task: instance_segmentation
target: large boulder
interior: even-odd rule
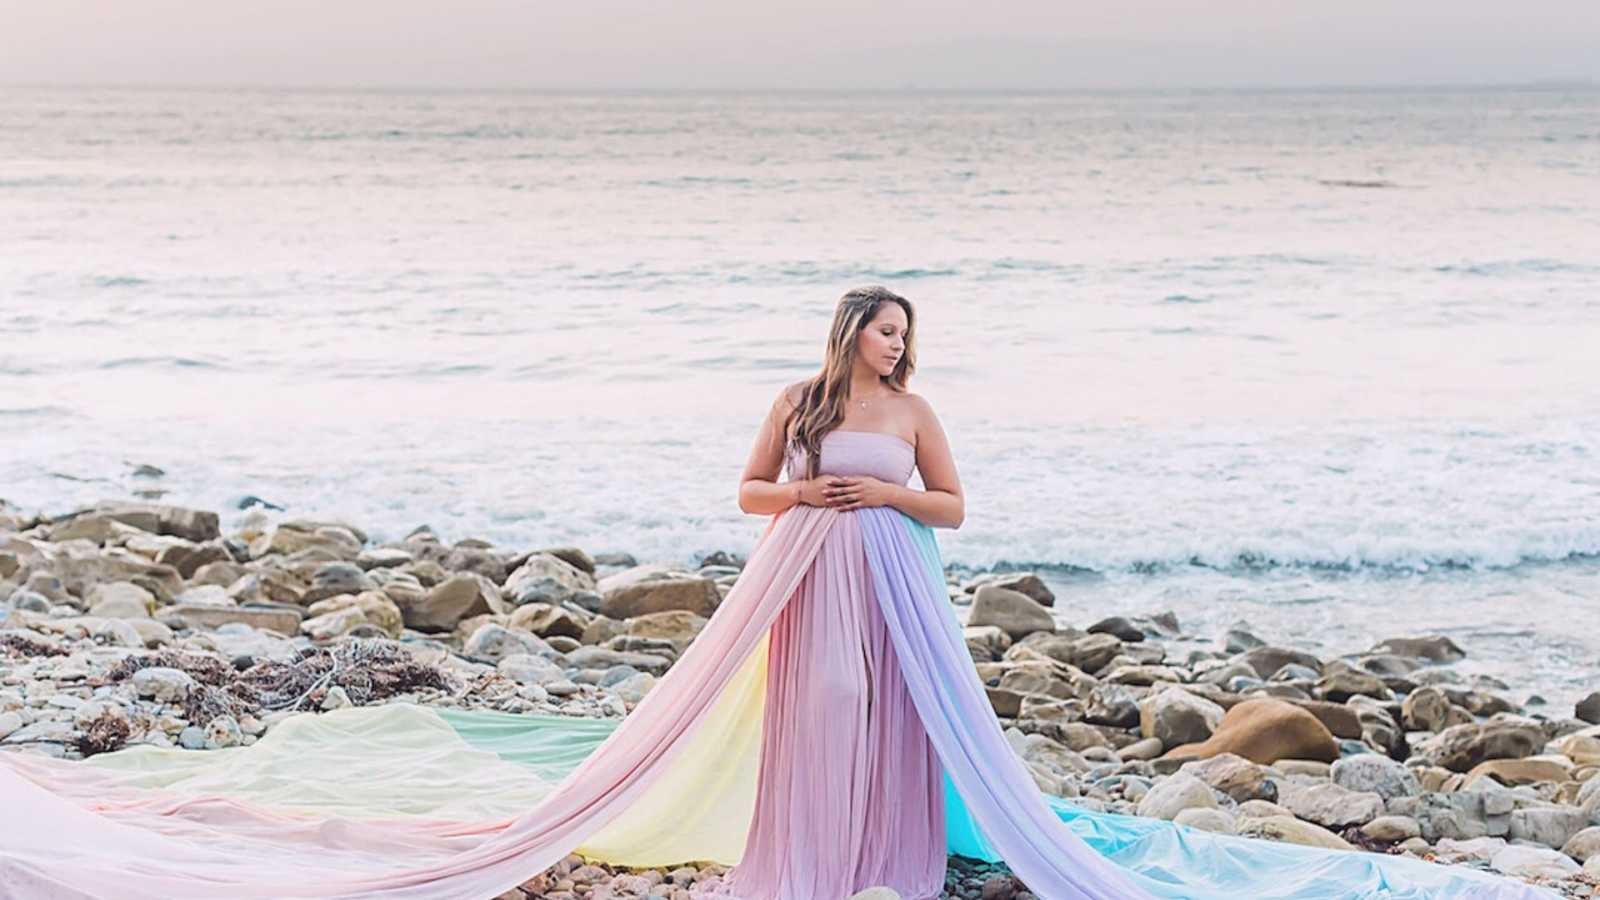
[[[1350,791],[1337,784],[1321,784],[1290,791],[1278,801],[1299,818],[1332,829],[1363,825],[1384,814],[1385,806],[1383,799],[1375,793]]]
[[[1350,791],[1376,794],[1386,801],[1398,797],[1412,796],[1421,792],[1421,786],[1415,775],[1403,765],[1388,758],[1375,754],[1365,753],[1337,760],[1329,772],[1333,783]]]
[[[1304,652],[1270,645],[1252,648],[1234,658],[1250,666],[1260,678],[1266,679],[1270,678],[1286,666],[1291,665],[1302,666],[1315,672],[1322,668],[1322,662],[1317,657]]]
[[[93,513],[154,534],[172,535],[197,543],[220,538],[218,515],[214,512],[167,505],[147,503],[131,503],[120,501],[102,501],[94,505]]]
[[[310,617],[300,624],[302,632],[316,640],[327,640],[346,635],[363,625],[368,625],[391,638],[399,638],[403,627],[402,613],[395,603],[380,591],[366,591],[356,595],[339,595],[321,600],[308,607],[307,613]]]
[[[505,579],[504,592],[509,601],[518,606],[536,602],[557,605],[574,598],[578,593],[595,591],[596,583],[592,574],[553,554],[541,552],[532,554]]]
[[[1219,806],[1210,786],[1194,776],[1179,773],[1156,783],[1138,803],[1137,814],[1144,817],[1173,820],[1185,809],[1215,809]]]
[[[1600,724],[1600,692],[1593,692],[1576,703],[1574,715],[1579,719],[1592,724]]]
[[[1040,695],[1063,699],[1085,699],[1095,685],[1092,678],[1071,666],[1047,659],[998,664],[1003,667],[998,687],[1022,695]]]
[[[511,613],[508,623],[510,627],[523,629],[546,638],[561,636],[579,639],[594,616],[580,610],[538,602],[521,605]]]
[[[185,627],[215,629],[232,624],[239,624],[288,636],[298,635],[306,612],[297,606],[270,604],[234,607],[209,604],[181,604],[163,610],[163,618],[176,617]]]
[[[1290,816],[1274,815],[1270,816],[1244,818],[1238,822],[1238,835],[1259,838],[1325,849],[1354,850],[1354,846],[1326,829]]]
[[[153,594],[136,584],[124,581],[101,584],[94,587],[87,598],[90,615],[102,617],[127,619],[132,618],[149,618],[156,608],[156,600]]]
[[[418,602],[414,595],[399,597],[390,594],[400,608],[407,627],[422,631],[434,632],[451,630],[462,620],[483,614],[507,612],[507,607],[497,586],[484,576],[474,573],[459,573],[434,586]]]
[[[978,588],[968,622],[969,626],[993,625],[1002,629],[1012,640],[1019,640],[1033,632],[1054,632],[1056,626],[1049,610],[1025,594],[992,584],[986,584]]]
[[[1169,758],[1207,758],[1223,753],[1232,753],[1261,764],[1269,764],[1282,759],[1303,759],[1331,762],[1339,758],[1338,746],[1332,734],[1315,716],[1293,704],[1274,698],[1253,698],[1238,703],[1227,711],[1211,736],[1202,742],[1177,746],[1165,755]]]
[[[1390,655],[1427,660],[1440,663],[1457,661],[1465,658],[1465,652],[1449,638],[1444,636],[1429,636],[1417,638],[1392,638],[1376,645],[1368,653],[1374,655]]]
[[[1173,747],[1200,742],[1210,738],[1224,718],[1224,711],[1220,705],[1181,688],[1168,688],[1151,694],[1139,701],[1141,736],[1159,738],[1165,747]]]
[[[527,654],[550,658],[559,655],[542,639],[528,632],[510,629],[495,623],[487,623],[479,627],[464,643],[462,652],[465,656],[497,663],[508,656]]]
[[[1545,743],[1543,729],[1535,723],[1509,720],[1500,720],[1454,726],[1419,743],[1415,748],[1416,754],[1428,762],[1459,772],[1467,772],[1485,760],[1523,758],[1537,753]]]
[[[1452,704],[1445,692],[1434,686],[1424,686],[1412,691],[1402,703],[1402,722],[1408,730],[1438,732],[1453,726],[1471,723],[1474,717],[1467,711]]]
[[[1238,803],[1254,800],[1275,801],[1278,797],[1278,790],[1275,782],[1269,778],[1265,768],[1234,754],[1224,753],[1207,759],[1187,762],[1178,771],[1197,777],[1214,789],[1229,796]]]
[[[612,619],[626,619],[646,614],[671,610],[683,610],[708,618],[715,612],[721,597],[714,580],[656,565],[647,565],[632,568],[601,579],[596,586],[601,596],[600,613]]]

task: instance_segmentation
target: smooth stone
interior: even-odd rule
[[[1050,611],[1026,594],[991,584],[986,584],[978,588],[968,620],[968,626],[995,626],[1001,628],[1014,641],[1036,632],[1055,632],[1056,624]]]
[[[566,678],[562,668],[547,658],[533,654],[515,653],[499,659],[496,669],[502,675],[524,685],[543,685]]]
[[[1418,822],[1410,817],[1395,815],[1381,815],[1361,826],[1361,830],[1364,835],[1374,840],[1397,843],[1420,837],[1421,830]]]
[[[1174,747],[1201,742],[1210,738],[1224,720],[1226,714],[1220,705],[1183,689],[1170,688],[1150,694],[1138,702],[1140,732],[1143,737],[1160,739],[1165,747]]]
[[[1576,703],[1574,713],[1576,718],[1592,724],[1600,724],[1600,692],[1593,692]]]
[[[1380,643],[1368,651],[1368,655],[1390,655],[1428,660],[1432,662],[1454,662],[1465,658],[1466,654],[1453,640],[1444,636],[1429,636],[1417,638],[1391,638]]]
[[[1191,775],[1177,774],[1159,782],[1138,802],[1137,814],[1142,817],[1172,820],[1183,810],[1197,808],[1215,809],[1218,805],[1211,788],[1199,779]]]
[[[1560,848],[1590,824],[1588,813],[1580,808],[1560,806],[1545,808],[1526,808],[1513,810],[1510,815],[1510,837],[1514,840],[1526,841],[1554,848]]]
[[[599,580],[597,589],[601,596],[600,613],[610,618],[622,620],[651,613],[672,610],[684,610],[709,619],[722,599],[714,580],[658,566],[646,565],[623,571]]]
[[[1562,852],[1580,862],[1587,862],[1600,855],[1600,826],[1593,826],[1585,828],[1574,835],[1560,848]]]
[[[542,639],[531,633],[513,630],[494,623],[487,623],[476,629],[463,645],[462,652],[464,656],[496,662],[510,655],[521,654],[548,656],[554,655],[555,651]]]
[[[1520,845],[1509,845],[1495,854],[1490,864],[1493,869],[1504,874],[1522,878],[1538,877],[1564,879],[1581,871],[1581,867],[1570,858],[1556,850]]]
[[[1236,833],[1237,825],[1235,818],[1224,810],[1205,808],[1189,808],[1181,811],[1173,820],[1176,824],[1214,833],[1232,835]]]
[[[1418,744],[1414,754],[1429,762],[1464,774],[1487,759],[1522,758],[1536,754],[1545,743],[1544,733],[1537,724],[1502,720],[1453,726]]]
[[[1336,784],[1320,784],[1290,792],[1279,801],[1299,818],[1332,829],[1365,824],[1384,814],[1385,806],[1383,799],[1375,793],[1350,791]]]
[[[1177,746],[1166,754],[1166,758],[1206,758],[1223,753],[1232,753],[1257,763],[1269,764],[1281,759],[1306,759],[1332,762],[1339,758],[1338,747],[1331,733],[1313,714],[1290,702],[1274,698],[1253,698],[1238,703],[1228,710],[1211,736],[1200,743]]]
[[[1267,771],[1262,767],[1234,754],[1220,754],[1208,759],[1184,763],[1178,772],[1194,775],[1216,790],[1227,795],[1238,803],[1254,800],[1274,801],[1278,799],[1278,787],[1268,776]]]
[[[131,680],[135,691],[139,696],[150,698],[163,703],[173,703],[185,701],[196,686],[194,679],[187,673],[177,669],[166,667],[147,667],[134,672]]]
[[[1268,816],[1259,818],[1255,817],[1240,819],[1237,833],[1243,836],[1274,840],[1306,846],[1342,850],[1354,850],[1353,845],[1323,828],[1290,816]]]
[[[190,725],[186,727],[179,733],[178,740],[179,745],[185,749],[194,750],[204,749],[206,745],[206,735],[204,730],[197,726]]]
[[[1351,791],[1376,793],[1385,801],[1398,797],[1413,796],[1421,792],[1421,787],[1415,775],[1399,763],[1385,757],[1369,753],[1341,759],[1334,763],[1330,770],[1330,777],[1334,784]]]

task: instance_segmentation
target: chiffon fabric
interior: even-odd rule
[[[700,635],[629,716],[619,722],[432,709],[401,704],[291,717],[250,747],[200,753],[139,746],[77,762],[0,752],[0,898],[490,898],[575,852],[600,862],[643,867],[709,861],[732,865],[723,894],[750,900],[829,900],[884,883],[910,898],[938,895],[946,851],[1005,862],[1041,898],[1391,898],[1453,900],[1554,897],[1520,882],[1378,854],[1316,849],[1221,836],[1161,822],[1085,811],[1041,794],[1007,742],[984,694],[951,609],[933,532],[892,508],[838,511],[799,505],[771,519],[737,582]],[[886,433],[834,431],[823,441],[821,470],[907,483],[916,461],[912,446]]]

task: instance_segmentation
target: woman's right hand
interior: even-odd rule
[[[838,505],[826,496],[826,490],[838,486],[837,483],[844,480],[838,476],[818,476],[820,477],[800,481],[799,498],[799,504],[820,507],[828,507]]]

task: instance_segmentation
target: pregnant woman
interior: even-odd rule
[[[916,318],[908,300],[877,287],[849,291],[838,303],[820,374],[781,393],[761,426],[740,487],[743,509],[773,516],[733,588],[679,660],[622,722],[438,710],[401,704],[293,716],[248,748],[197,753],[140,746],[76,763],[0,752],[0,898],[393,898],[459,900],[496,897],[576,851],[597,862],[657,867],[709,860],[734,866],[714,892],[747,900],[838,900],[879,885],[916,900],[940,896],[948,853],[1005,861],[1036,895],[1047,900],[1402,898],[1536,898],[1548,895],[1520,882],[1379,854],[1326,850],[1216,835],[1159,821],[1090,812],[1042,794],[1001,731],[952,613],[932,527],[957,527],[965,517],[963,496],[946,438],[928,403],[906,389],[914,369]],[[915,469],[924,487],[907,486]]]

